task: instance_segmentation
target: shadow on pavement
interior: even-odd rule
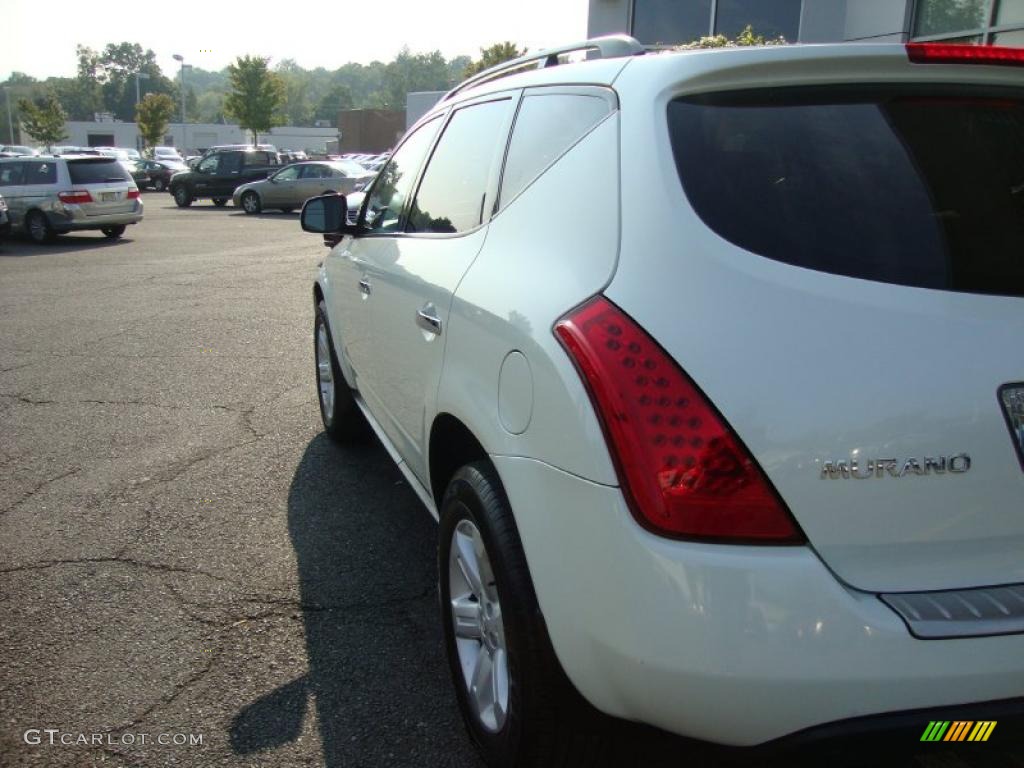
[[[37,244],[28,239],[24,234],[14,234],[0,241],[0,257],[21,257],[61,253],[78,252],[85,250],[114,248],[132,241],[130,226],[124,236],[116,240],[109,239],[97,231],[86,231],[57,236],[55,240],[49,243]]]
[[[298,738],[306,713],[315,707],[318,717],[325,767],[365,765],[424,765],[479,766],[454,704],[442,648],[436,596],[436,527],[376,440],[340,449],[323,434],[311,440],[295,472],[288,499],[288,529],[296,553],[308,659],[308,674],[260,697],[237,713],[229,733],[234,753],[248,755],[277,747]]]

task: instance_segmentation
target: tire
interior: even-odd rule
[[[115,225],[115,226],[102,227],[101,231],[108,239],[115,240],[119,239],[124,233],[126,229],[126,225]]]
[[[241,197],[240,201],[242,207],[246,214],[252,215],[259,214],[262,209],[261,201],[257,193],[250,191],[246,191]]]
[[[152,186],[154,190],[158,192],[163,192],[166,188],[166,181],[162,178],[157,178],[153,180]]]
[[[56,235],[50,225],[45,215],[40,211],[32,211],[26,216],[25,223],[26,231],[32,242],[39,244],[50,243],[55,239]]]
[[[223,207],[228,203],[228,198],[213,198],[213,204],[217,207]]]
[[[459,708],[469,734],[489,767],[600,765],[607,759],[605,737],[595,710],[575,691],[555,657],[538,604],[515,522],[500,480],[490,462],[482,461],[463,466],[455,473],[446,490],[440,512],[438,559],[441,616],[445,645]],[[470,683],[489,665],[490,690]],[[460,611],[460,630],[456,636],[454,613]]]
[[[182,208],[188,207],[192,204],[193,200],[192,196],[186,187],[182,186],[171,189],[176,205]]]
[[[326,432],[335,442],[346,443],[365,437],[368,425],[344,378],[335,355],[331,333],[327,320],[325,303],[321,301],[317,304],[314,328],[314,352],[318,398],[323,425]]]

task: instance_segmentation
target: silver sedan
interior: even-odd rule
[[[363,189],[375,175],[357,163],[345,160],[304,162],[288,165],[267,178],[238,186],[233,195],[234,206],[242,208],[247,214],[259,214],[263,209],[274,208],[289,212],[299,207],[309,198],[330,192],[348,194]]]

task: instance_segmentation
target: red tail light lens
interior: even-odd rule
[[[72,190],[58,193],[58,197],[61,202],[68,204],[81,204],[94,202],[88,190]]]
[[[909,59],[912,63],[959,64],[973,63],[978,64],[1020,66],[1024,65],[1024,49],[995,46],[988,46],[964,44],[920,43],[908,43],[906,46]]]
[[[601,295],[571,312],[554,330],[582,375],[606,435],[627,501],[639,523],[659,534],[685,538],[794,544],[804,542],[804,536],[752,457],[714,407],[671,357],[620,309]]]
[[[140,196],[140,192],[137,188],[133,190],[129,190],[126,196],[126,199],[138,199]]]

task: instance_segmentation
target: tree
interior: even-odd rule
[[[524,55],[527,50],[519,51],[513,42],[505,41],[491,46],[485,49],[481,48],[481,57],[464,68],[462,72],[463,79],[466,79],[478,73],[497,65]]]
[[[66,138],[65,125],[67,117],[55,95],[51,93],[35,102],[28,99],[19,99],[18,108],[23,129],[29,136],[49,149],[51,145],[59,142]]]
[[[151,147],[161,144],[168,124],[175,111],[175,105],[172,99],[165,94],[158,94],[150,93],[143,98],[136,110],[136,121],[146,147]]]
[[[344,85],[334,85],[320,101],[315,111],[315,120],[328,120],[333,124],[337,124],[339,112],[345,109],[352,109],[354,102],[350,89]]]
[[[766,40],[763,36],[754,33],[751,25],[747,25],[733,41],[724,35],[706,36],[690,43],[677,46],[680,50],[734,47],[763,46],[786,45],[787,41],[782,37],[775,38]]]
[[[284,87],[279,77],[268,69],[269,58],[244,56],[237,58],[235,63],[228,67],[231,90],[224,102],[225,113],[236,119],[242,128],[253,132],[253,144],[257,143],[258,133],[268,131],[274,124],[281,124],[277,111],[284,99]]]
[[[447,90],[450,85],[448,77],[448,66],[442,54],[436,50],[427,54],[413,54],[404,46],[395,59],[386,66],[384,77],[384,104],[391,109],[404,109],[407,94],[411,92]]]

